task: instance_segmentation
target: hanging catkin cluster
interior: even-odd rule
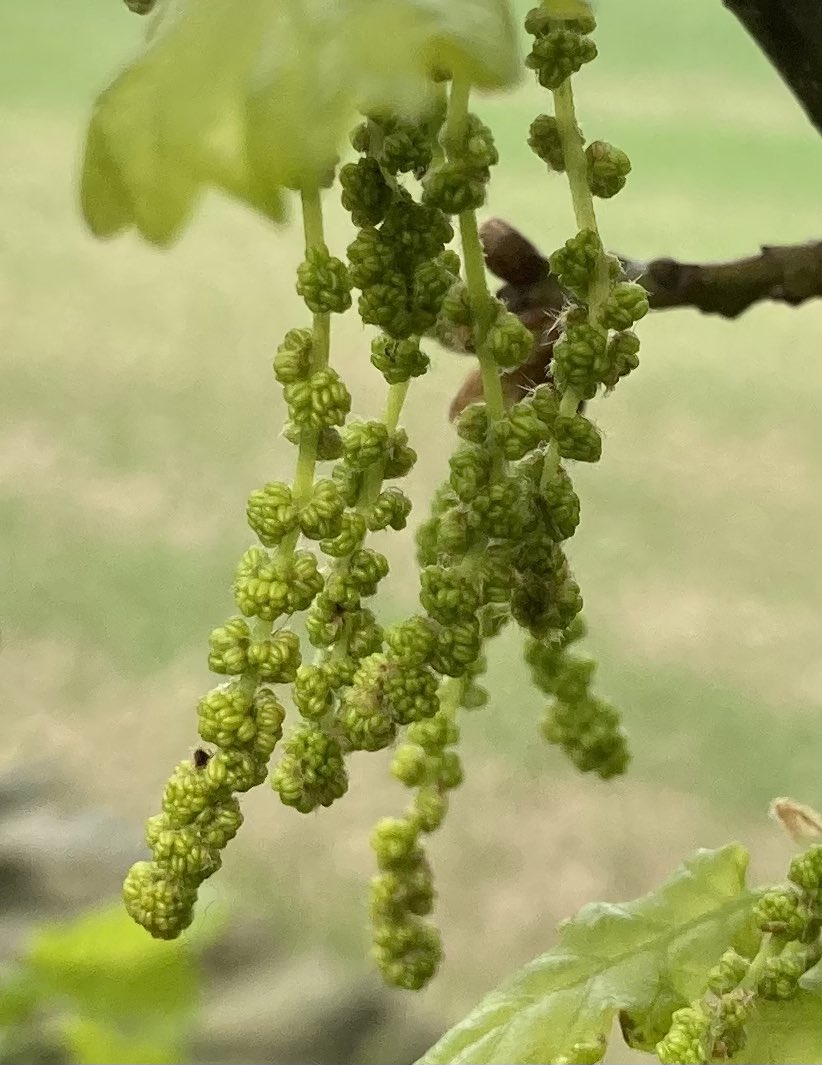
[[[320,194],[315,184],[301,190],[306,254],[297,271],[297,290],[312,318],[287,332],[274,357],[274,374],[289,415],[283,436],[297,448],[294,479],[268,482],[250,493],[246,517],[256,540],[237,563],[233,587],[236,612],[210,635],[209,667],[225,679],[198,703],[199,735],[206,746],[176,767],[146,834],[152,859],[134,864],[123,887],[128,911],[155,936],[172,939],[190,924],[199,885],[220,867],[222,850],[242,824],[238,796],[267,778],[283,803],[304,814],[332,804],[347,792],[349,755],[395,746],[391,772],[413,793],[404,816],[380,820],[371,838],[379,870],[370,888],[375,957],[387,981],[418,989],[434,974],[441,955],[440,935],[428,920],[436,894],[423,840],[444,822],[450,791],[461,783],[458,712],[486,705],[484,644],[512,620],[524,632],[535,683],[553,699],[543,731],[582,769],[608,777],[624,770],[628,756],[617,713],[590,690],[594,664],[568,650],[582,634],[582,599],[563,547],[579,524],[580,508],[567,463],[600,459],[601,436],[580,405],[636,367],[638,342],[629,326],[648,309],[642,289],[621,279],[618,263],[603,252],[590,197],[614,195],[630,167],[623,154],[598,141],[585,148],[574,118],[568,76],[595,55],[590,20],[557,20],[539,7],[526,20],[535,41],[528,63],[554,95],[557,114],[535,120],[529,142],[552,169],[568,173],[580,230],[551,259],[551,267],[570,296],[548,381],[505,409],[499,375],[528,359],[538,338],[487,289],[475,211],[482,206],[498,155],[490,129],[469,108],[470,82],[438,71],[426,113],[413,122],[389,113],[368,113],[350,136],[356,156],[336,173],[342,202],[356,231],[344,259],[332,254],[325,242]],[[422,339],[460,335],[479,361],[486,399],[462,413],[447,481],[438,489],[430,518],[417,528],[420,611],[384,630],[374,598],[390,567],[370,537],[407,528],[412,503],[399,484],[417,460],[400,419],[407,390],[430,366]],[[331,321],[356,304],[362,323],[375,329],[369,355],[385,395],[382,419],[352,419],[350,391],[330,360]],[[463,259],[448,246],[459,229]]]

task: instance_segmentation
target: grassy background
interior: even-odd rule
[[[114,0],[39,0],[0,6],[0,346],[5,360],[0,401],[0,537],[7,562],[0,577],[5,763],[51,755],[75,782],[78,794],[136,820],[155,809],[166,772],[195,739],[193,705],[206,684],[204,637],[229,609],[233,561],[249,542],[242,515],[247,492],[265,479],[289,476],[292,455],[279,438],[283,414],[270,371],[271,354],[283,331],[304,319],[291,279],[301,247],[294,229],[273,230],[233,204],[212,197],[175,250],[162,255],[129,238],[101,246],[88,237],[78,216],[76,178],[84,126],[93,96],[132,48],[140,28]],[[645,890],[687,850],[738,836],[758,848],[758,872],[777,873],[788,850],[763,818],[767,800],[780,793],[819,803],[816,735],[822,700],[819,534],[822,521],[821,308],[762,305],[732,323],[678,310],[644,321],[642,369],[596,410],[607,443],[602,463],[576,473],[585,518],[572,546],[603,693],[622,706],[636,754],[628,779],[607,786],[575,776],[539,738],[540,701],[521,678],[516,639],[506,637],[492,651],[493,704],[464,724],[469,777],[434,845],[448,955],[441,979],[413,1005],[447,1022],[552,936],[553,923],[593,897],[620,898]],[[716,1],[623,0],[600,6],[600,60],[577,81],[582,127],[627,149],[635,168],[627,190],[599,215],[609,245],[637,257],[668,254],[697,260],[745,255],[762,243],[807,239],[817,233],[822,143],[752,43]],[[219,898],[236,889],[239,907],[259,908],[295,950],[320,943],[353,960],[365,950],[364,882],[370,869],[367,827],[403,802],[381,756],[357,758],[347,802],[307,822],[277,805],[266,788],[247,800],[247,823],[212,891]],[[509,218],[548,252],[572,231],[566,190],[527,150],[524,133],[546,98],[530,84],[476,108],[494,124],[502,158],[487,212]],[[466,368],[458,357],[435,351],[433,373],[411,392],[406,423],[420,457],[412,487],[423,500],[441,477],[450,434],[444,411]],[[383,389],[367,360],[367,342],[353,317],[337,330],[337,352],[362,413],[379,409]],[[410,551],[393,543],[393,610],[412,606],[415,578]],[[329,200],[331,240],[341,247],[350,230],[337,205]]]

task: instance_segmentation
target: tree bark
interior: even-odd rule
[[[817,131],[822,134],[822,3],[818,0],[723,0],[724,5],[734,14],[750,34],[798,100]]]
[[[689,307],[733,319],[758,301],[769,300],[797,305],[822,294],[822,240],[802,244],[762,247],[758,255],[723,263],[684,263],[672,258],[661,258],[644,263],[619,255],[627,276],[645,286],[652,309]],[[488,269],[506,283],[496,294],[515,312],[521,314],[538,309],[554,313],[562,308],[564,297],[560,287],[550,271],[547,259],[518,231],[500,219],[492,219],[483,226],[481,232]]]

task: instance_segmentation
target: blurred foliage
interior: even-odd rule
[[[79,1065],[113,1062],[147,1065],[167,1065],[188,1060],[187,1046],[199,999],[198,953],[217,932],[213,922],[202,926],[183,942],[169,943],[154,941],[130,921],[119,902],[109,907],[84,914],[76,920],[44,925],[32,938],[23,956],[0,978],[0,1062],[9,1065],[24,1061],[30,1063],[70,1062]]]

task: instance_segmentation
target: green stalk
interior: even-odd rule
[[[463,211],[458,217],[467,287],[475,324],[475,346],[480,368],[484,399],[490,416],[495,422],[505,415],[505,404],[497,365],[494,359],[485,349],[485,340],[495,315],[495,305],[487,284],[483,251],[479,236],[475,211]],[[458,151],[465,138],[471,82],[456,77],[452,84],[446,123],[446,142],[449,152]]]
[[[768,959],[778,954],[780,950],[780,946],[771,933],[764,933],[761,940],[758,951],[744,976],[737,986],[741,990],[755,992],[764,970]]]
[[[317,457],[318,430],[303,429],[300,435],[296,468],[292,489],[293,498],[297,506],[306,503],[311,495],[314,480]],[[313,249],[325,247],[325,243],[321,202],[319,188],[313,188],[302,192],[302,210],[306,255]],[[313,335],[311,368],[312,374],[328,366],[330,353],[330,313],[313,314]],[[281,557],[293,553],[299,538],[299,532],[295,531],[282,541],[279,550]]]
[[[588,181],[588,169],[584,149],[584,142],[577,125],[572,85],[569,77],[553,94],[555,113],[577,225],[580,230],[590,230],[599,236],[593,198]],[[592,322],[596,322],[598,310],[607,297],[610,286],[607,257],[602,249],[597,265],[594,280],[590,290],[588,303]]]
[[[397,429],[400,417],[408,391],[411,379],[392,385],[389,388],[385,414],[383,419],[389,431],[392,433]]]
[[[303,429],[300,433],[296,466],[292,489],[293,500],[298,506],[309,501],[312,493],[316,467],[319,430]],[[325,248],[325,241],[322,208],[319,187],[302,191],[301,198],[305,251],[307,256],[312,249]],[[330,359],[330,313],[314,313],[313,318],[311,368],[312,373],[327,367]],[[301,531],[297,529],[282,540],[277,550],[278,558],[293,556]],[[253,627],[258,638],[266,638],[271,633],[271,623],[258,619]],[[254,692],[258,682],[256,670],[249,669],[240,682]]]
[[[384,461],[375,462],[366,472],[357,503],[357,510],[366,511],[376,499],[379,494],[383,481]],[[410,381],[390,385],[383,421],[391,434],[396,430],[408,390]]]
[[[584,149],[584,140],[578,128],[571,79],[569,78],[557,89],[552,91],[556,118],[576,222],[579,230],[590,230],[599,236],[593,198],[588,181],[588,169]],[[609,271],[607,257],[603,248],[598,258],[588,300],[589,317],[592,324],[596,324],[601,306],[607,298],[610,287]],[[560,457],[558,443],[553,438],[546,450],[541,483],[544,488],[554,478],[559,465]],[[559,413],[563,416],[572,416],[577,413],[582,397],[574,390],[569,388],[560,399]]]
[[[380,460],[372,465],[365,473],[362,485],[354,508],[364,514],[376,500],[380,492],[384,477],[384,461]],[[383,421],[392,434],[397,428],[409,387],[410,380],[389,386]],[[350,618],[345,619],[343,637],[336,644],[330,654],[331,659],[344,657],[348,652],[348,643],[351,625]],[[333,568],[338,572],[345,572],[349,564],[349,558],[334,559]],[[326,659],[328,651],[317,651],[315,662],[320,663]]]
[[[308,502],[312,494],[317,458],[318,430],[303,429],[300,434],[294,479],[292,485],[292,497],[298,506]],[[302,211],[306,254],[313,249],[325,246],[322,210],[319,188],[313,188],[302,192]],[[311,368],[312,373],[328,366],[330,351],[330,314],[314,314]],[[282,540],[277,550],[278,558],[286,558],[293,555],[301,533],[298,528]],[[249,668],[244,674],[239,686],[251,696],[259,684],[258,670]],[[257,618],[253,626],[254,635],[259,639],[266,639],[271,635],[272,623]]]

